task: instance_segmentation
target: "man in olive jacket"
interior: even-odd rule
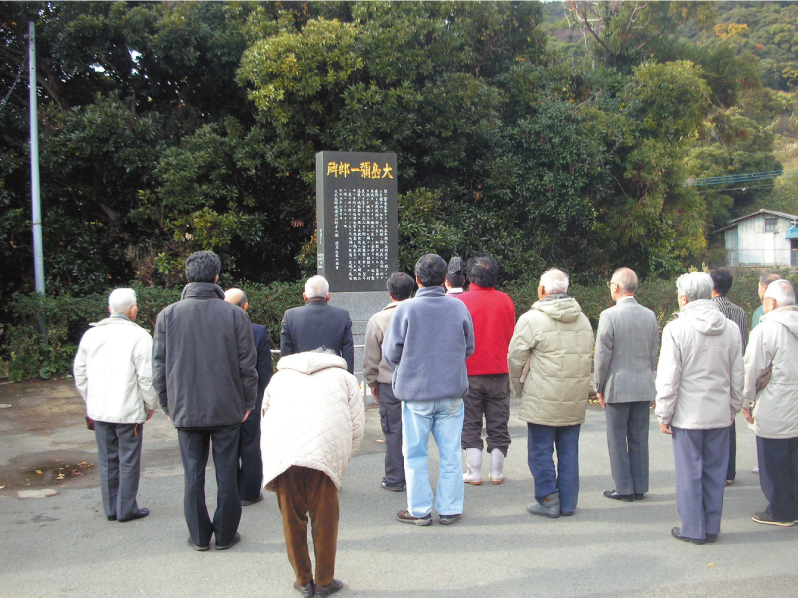
[[[186,261],[186,277],[189,283],[184,289],[181,301],[168,306],[157,316],[153,350],[153,383],[163,409],[177,430],[185,474],[184,512],[190,533],[189,544],[196,550],[209,550],[211,535],[215,535],[215,549],[226,549],[239,542],[238,525],[242,513],[237,479],[240,424],[254,407],[258,383],[257,358],[250,320],[244,310],[224,300],[224,292],[216,284],[221,265],[218,256],[209,250],[192,254]],[[211,444],[218,488],[216,512],[211,522],[205,501],[205,469]]]
[[[569,280],[565,273],[554,268],[542,274],[538,290],[539,300],[518,320],[509,348],[508,362],[510,380],[515,394],[521,396],[520,419],[528,423],[528,463],[535,482],[535,501],[526,506],[529,513],[553,518],[572,515],[577,507],[579,484],[578,459],[578,442],[581,425],[584,421],[590,387],[590,377],[594,338],[591,326],[576,300],[567,295]],[[556,470],[552,457],[555,444],[558,460]]]

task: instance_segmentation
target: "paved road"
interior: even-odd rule
[[[798,527],[785,529],[755,524],[749,514],[765,506],[756,476],[749,472],[755,462],[754,435],[740,424],[738,446],[739,479],[726,493],[722,534],[715,545],[696,546],[672,540],[668,530],[679,522],[675,507],[673,461],[669,438],[659,433],[652,422],[651,491],[644,501],[627,504],[604,499],[602,491],[611,488],[602,409],[591,405],[581,438],[581,496],[576,516],[551,521],[526,514],[524,505],[531,500],[532,482],[526,463],[525,426],[516,418],[517,404],[511,421],[513,441],[506,464],[507,481],[499,486],[466,487],[465,517],[457,525],[420,528],[395,522],[394,514],[404,507],[404,495],[380,490],[382,459],[377,411],[369,409],[366,451],[352,460],[340,497],[341,517],[336,575],[347,583],[340,596],[396,597],[627,596],[798,596]],[[294,597],[292,572],[286,557],[276,500],[270,493],[262,503],[243,509],[241,544],[228,551],[197,553],[186,546],[187,532],[182,515],[182,483],[175,433],[162,418],[148,424],[139,504],[152,510],[147,519],[122,524],[105,521],[94,467],[58,486],[59,496],[29,500],[17,499],[17,489],[38,477],[23,470],[39,461],[85,456],[91,466],[92,437],[81,425],[81,409],[67,385],[0,386],[0,402],[14,405],[0,411],[0,486],[0,568],[0,597],[107,597],[110,593],[126,596]],[[208,496],[215,493],[211,479]]]

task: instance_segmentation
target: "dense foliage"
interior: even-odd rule
[[[222,285],[242,280],[265,285],[300,279],[315,263],[314,154],[321,150],[397,152],[399,161],[401,267],[409,270],[419,254],[433,250],[445,256],[490,252],[501,261],[503,283],[525,284],[548,265],[562,266],[586,284],[624,264],[646,277],[669,275],[712,258],[710,232],[733,216],[763,206],[798,212],[798,189],[769,180],[758,186],[697,188],[683,185],[687,179],[785,168],[798,163],[798,145],[787,143],[796,126],[798,7],[793,3],[575,2],[221,2],[0,2],[0,240],[2,321],[18,325],[8,308],[11,294],[32,289],[28,147],[27,22],[36,22],[41,170],[46,281],[49,295],[87,296],[124,284],[172,288],[181,284],[184,257],[197,249],[214,249],[223,259]]]

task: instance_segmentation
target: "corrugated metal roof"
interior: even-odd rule
[[[791,214],[772,210],[761,209],[757,211],[744,216],[739,217],[730,221],[730,225],[714,231],[711,234],[719,233],[732,228],[737,225],[736,223],[761,214],[767,214],[793,221],[798,220],[798,215]]]

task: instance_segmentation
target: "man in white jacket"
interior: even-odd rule
[[[264,395],[262,408],[261,439],[264,485],[276,493],[281,514],[288,557],[297,577],[293,586],[305,596],[325,597],[341,589],[344,583],[334,578],[339,512],[338,494],[349,460],[358,449],[364,434],[365,422],[364,408],[356,378],[347,371],[347,361],[333,351],[322,347],[314,351],[298,353],[282,357]],[[310,517],[316,563],[315,581],[308,550],[307,533],[308,513]]]
[[[673,528],[671,533],[677,539],[696,544],[714,543],[719,535],[729,451],[729,429],[742,404],[743,368],[740,331],[737,325],[723,315],[711,298],[713,284],[710,275],[700,272],[681,275],[677,280],[679,317],[664,328],[656,381],[656,412],[662,433],[672,434],[675,462],[677,507],[683,526]]]
[[[94,421],[104,510],[109,521],[128,521],[146,517],[150,510],[138,507],[137,498],[140,475],[140,462],[143,434],[143,423],[151,418],[158,403],[157,396],[152,385],[152,338],[149,333],[135,323],[138,312],[135,292],[127,287],[112,291],[109,297],[110,317],[95,324],[82,337],[74,363],[74,377],[77,388],[86,403],[88,417]]]
[[[752,331],[745,357],[745,379],[743,417],[753,426],[756,436],[761,488],[769,504],[765,511],[754,513],[752,519],[758,523],[790,527],[798,520],[798,308],[795,304],[795,292],[791,283],[784,279],[769,283],[763,299],[764,313],[758,326]]]

